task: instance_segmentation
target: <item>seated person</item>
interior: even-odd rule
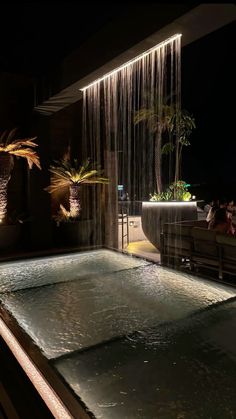
[[[210,204],[210,208],[207,215],[206,220],[209,223],[212,219],[214,216],[215,212],[219,207],[219,200],[212,200]]]
[[[216,210],[214,215],[210,222],[209,221],[208,229],[227,234],[232,235],[234,235],[235,231],[235,230],[232,224],[232,220],[228,217],[226,208],[220,208]]]
[[[207,203],[204,207],[204,211],[207,215],[210,210],[211,208],[211,203]]]
[[[227,205],[227,210],[228,216],[232,218],[232,217],[235,213],[235,209],[234,200],[232,200],[228,202]]]

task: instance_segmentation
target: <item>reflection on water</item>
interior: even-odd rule
[[[84,252],[61,256],[32,259],[32,260],[1,263],[0,270],[0,292],[15,291],[21,289],[55,283],[73,280],[100,273],[109,272],[125,269],[130,269],[139,266],[143,266],[147,264],[144,260],[127,257],[117,252],[111,252],[107,250],[100,250],[91,252]]]
[[[157,326],[140,334],[136,334],[84,352],[80,352],[54,361],[55,366],[74,390],[90,408],[97,418],[112,419],[124,418],[129,419],[137,418],[146,419],[232,419],[236,417],[236,403],[235,399],[236,377],[236,338],[234,334],[236,318],[236,303],[232,302],[210,310],[205,310],[191,317],[191,321],[183,319],[177,323],[163,326]]]
[[[152,264],[134,269],[122,270],[118,272],[98,274],[75,281],[54,284],[22,290],[12,293],[3,294],[0,298],[9,311],[15,316],[18,322],[27,332],[49,359],[74,350],[98,344],[109,339],[149,327],[156,324],[179,319],[188,315],[194,311],[228,298],[234,295],[234,291],[202,281],[197,281],[193,278],[175,273]],[[123,256],[126,263],[127,257]]]
[[[235,363],[236,349],[234,333],[236,316],[235,289],[199,279],[111,251],[102,250],[93,252],[4,264],[1,269],[2,291],[0,298],[3,304],[13,315],[88,407],[99,418],[110,419],[157,418],[235,418],[236,414],[233,394],[235,386]]]

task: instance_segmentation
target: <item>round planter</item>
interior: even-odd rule
[[[17,243],[20,237],[21,231],[21,224],[14,224],[12,225],[0,225],[0,249],[8,249],[14,247]]]
[[[193,201],[186,202],[182,201],[167,201],[165,202],[142,202],[142,228],[145,235],[150,242],[160,251],[161,237],[161,233],[163,229],[163,225],[167,223],[191,220],[197,220],[197,202]]]
[[[92,240],[93,224],[93,220],[79,220],[79,221],[67,223],[62,223],[58,226],[55,225],[55,236],[56,244],[68,246],[89,246]]]

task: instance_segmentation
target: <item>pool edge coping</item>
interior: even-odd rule
[[[36,368],[44,381],[46,386],[50,388],[55,393],[55,397],[62,406],[71,416],[71,418],[78,419],[89,419],[94,418],[93,414],[77,396],[73,395],[73,391],[69,388],[48,359],[43,354],[27,333],[22,328],[12,314],[0,303],[0,319],[13,337],[17,342],[19,351],[22,350],[28,358],[32,365],[32,368]],[[10,342],[1,333],[2,337],[6,343],[13,355],[32,383],[32,384],[54,416],[55,412],[53,412],[47,402],[42,395],[36,385],[28,374],[26,370],[15,354],[11,346],[15,344]],[[57,416],[58,419],[62,416]]]

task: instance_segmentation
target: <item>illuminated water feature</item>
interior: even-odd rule
[[[162,120],[167,105],[172,107],[178,114],[181,106],[181,35],[177,34],[161,43],[90,84],[83,89],[83,148],[84,158],[89,155],[93,160],[105,165],[105,170],[110,165],[107,161],[113,152],[118,175],[117,184],[122,184],[132,200],[141,200],[149,198],[149,194],[154,192],[163,180],[165,186],[173,180],[173,173],[175,162],[175,158],[172,153],[165,157],[165,168],[161,175],[162,143],[162,124],[158,122],[156,130],[150,129],[150,125]],[[134,124],[135,111],[143,109],[153,113],[152,122]],[[177,151],[178,134],[177,121],[175,141],[170,134],[169,143]]]
[[[236,414],[234,391],[236,382],[236,348],[233,330],[236,317],[236,292],[233,288],[199,279],[154,265],[148,262],[107,250],[89,252],[3,264],[0,271],[1,283],[0,301],[35,343],[43,354],[94,415],[98,418],[194,418],[218,417],[231,418]]]

